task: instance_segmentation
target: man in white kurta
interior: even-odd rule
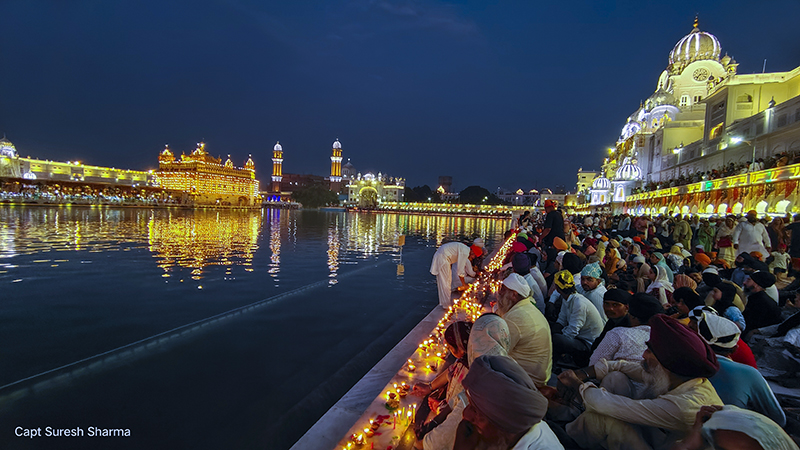
[[[455,268],[455,274],[462,280],[462,284],[465,284],[464,277],[468,275],[472,277],[476,276],[472,268],[471,261],[475,256],[475,250],[480,251],[479,247],[473,246],[473,250],[464,244],[457,242],[451,242],[440,245],[433,257],[430,273],[437,277],[438,293],[440,306],[445,310],[452,306],[452,287],[453,265]]]
[[[754,251],[760,252],[765,257],[770,254],[768,250],[771,246],[769,235],[764,225],[757,220],[757,215],[756,211],[752,210],[746,214],[746,220],[739,223],[735,229],[732,238],[734,246],[737,250],[737,254],[744,252],[749,254]]]
[[[531,301],[531,292],[529,286],[522,276],[513,272],[504,280],[498,293],[498,313],[507,323],[509,330],[509,340],[508,355],[516,361],[528,374],[537,387],[545,385],[550,377],[552,370],[552,339],[549,325],[543,314]]]

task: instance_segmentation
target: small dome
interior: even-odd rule
[[[623,163],[617,170],[615,179],[619,181],[631,181],[638,180],[642,179],[642,172],[640,168],[634,163],[633,163],[629,157],[626,157],[623,162]]]
[[[7,157],[12,158],[16,157],[16,150],[14,145],[3,136],[0,140],[0,156],[3,156]]]
[[[274,151],[282,151],[282,147],[279,143],[279,140],[274,147]]]
[[[245,164],[245,169],[250,170],[254,170],[254,163],[250,154]]]
[[[173,162],[175,159],[174,155],[169,148],[167,144],[164,149],[159,156],[159,161],[168,162]]]
[[[676,101],[674,95],[660,88],[649,97],[645,103],[648,110],[651,110],[659,106],[668,105],[676,105]]]
[[[341,146],[340,140],[339,142],[338,137],[335,142],[333,144],[333,149],[339,149],[343,148]]]
[[[593,181],[592,185],[592,189],[597,190],[607,190],[611,188],[611,183],[609,179],[604,176],[600,176]]]
[[[698,27],[698,20],[695,18],[694,29],[677,43],[669,55],[669,64],[687,65],[693,61],[702,60],[719,60],[721,50],[721,46],[717,38],[709,33],[700,31]]]
[[[228,159],[225,161],[224,166],[224,167],[229,168],[233,168],[233,163],[231,159],[230,160],[230,155],[228,155]]]

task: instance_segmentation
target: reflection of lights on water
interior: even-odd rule
[[[148,231],[150,250],[158,260],[158,266],[167,272],[169,268],[180,267],[191,269],[191,280],[202,280],[203,268],[210,266],[228,266],[250,264],[257,249],[258,233],[253,230],[260,230],[261,218],[259,214],[237,211],[207,213],[197,210],[193,214],[181,215],[170,213],[163,215],[151,215],[148,225]]]
[[[268,272],[272,277],[277,279],[280,269],[281,234],[280,224],[281,214],[281,210],[277,209],[273,210],[269,210],[270,225],[270,252],[271,252],[269,268]]]
[[[339,251],[340,247],[339,228],[339,217],[336,217],[334,223],[328,230],[328,248],[327,252],[328,256],[328,267],[330,272],[329,277],[329,285],[334,285],[338,283],[337,276],[339,265]]]

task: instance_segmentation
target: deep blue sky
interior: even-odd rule
[[[272,146],[279,139],[284,149],[284,172],[329,174],[331,143],[338,137],[356,169],[406,177],[409,185],[436,184],[438,175],[451,175],[458,190],[475,183],[490,188],[574,187],[577,168],[598,168],[608,146],[613,145],[625,120],[653,90],[674,44],[691,30],[694,16],[699,13],[701,29],[717,36],[724,51],[740,62],[739,73],[760,72],[766,57],[768,71],[785,71],[800,66],[800,2],[793,0],[736,1],[604,2],[337,0],[318,1],[210,0],[65,1],[3,0],[0,4],[3,27],[0,40],[0,128],[24,156],[144,170],[157,167],[157,156],[165,143],[180,154],[204,138],[212,155],[231,156],[239,166],[252,153],[260,180],[270,179]]]

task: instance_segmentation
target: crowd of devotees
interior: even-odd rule
[[[796,380],[800,353],[800,316],[795,308],[800,264],[800,216],[764,223],[753,210],[742,217],[731,216],[708,220],[677,216],[567,216],[548,200],[544,215],[516,217],[505,236],[514,242],[501,270],[491,275],[502,281],[497,292],[482,295],[483,313],[473,322],[455,321],[447,327],[443,337],[451,356],[432,383],[417,383],[411,393],[425,398],[414,425],[417,449],[447,449],[798,449],[796,414],[778,399],[758,368],[767,352],[782,357],[783,379]],[[431,273],[437,277],[440,304],[445,310],[493,256],[479,238],[470,243],[452,242],[441,245],[433,258]]]

